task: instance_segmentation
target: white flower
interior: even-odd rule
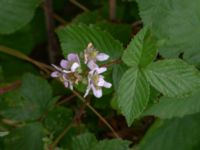
[[[78,83],[81,79],[81,75],[80,77],[79,73],[81,70],[80,66],[81,67],[79,58],[77,54],[72,53],[67,56],[67,60],[63,59],[61,60],[60,65],[62,67],[59,67],[53,64],[51,65],[57,70],[51,73],[51,77],[55,78],[59,78],[60,81],[64,84],[66,88],[71,88],[69,89],[73,90],[73,85],[74,83],[78,84]]]
[[[93,43],[89,43],[87,47],[84,51],[84,63],[87,64],[91,62],[91,61],[95,63],[97,61],[104,61],[108,59],[109,57],[110,56],[104,53],[98,53],[100,52],[96,50],[92,44]]]
[[[102,97],[102,87],[109,88],[113,85],[112,84],[108,82],[107,83],[104,79],[104,76],[100,75],[102,73],[106,71],[108,69],[105,67],[100,67],[100,69],[97,65],[95,66],[97,67],[93,68],[90,66],[92,70],[89,72],[88,77],[88,86],[86,90],[86,92],[84,96],[85,98],[89,93],[91,89],[95,97],[99,98]]]

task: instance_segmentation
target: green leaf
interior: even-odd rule
[[[200,103],[199,99],[200,95],[200,91],[198,90],[191,95],[187,97],[177,99],[177,98],[162,97],[159,103],[153,105],[142,114],[145,115],[152,115],[156,116],[160,118],[165,118],[182,117],[186,115],[194,114],[200,112]]]
[[[156,122],[146,134],[139,145],[139,150],[195,150],[199,149],[200,143],[200,127],[199,129],[200,123],[200,114],[195,114],[197,115],[193,115],[182,118],[166,120],[162,121],[162,120]]]
[[[86,11],[88,12],[84,12],[76,16],[72,21],[73,24],[78,24],[82,23],[87,24],[87,25],[96,23],[98,21],[103,20],[103,18],[100,14],[99,11]]]
[[[113,85],[116,91],[118,89],[119,83],[120,80],[124,73],[128,68],[125,64],[121,63],[123,64],[117,64],[113,66],[112,78],[113,80]]]
[[[5,149],[8,150],[43,150],[43,144],[42,139],[44,135],[43,132],[43,128],[41,124],[37,123],[32,123],[20,128],[14,129],[13,129],[9,135],[5,137]]]
[[[113,38],[110,34],[95,27],[96,26],[78,25],[71,25],[60,29],[57,31],[63,52],[64,56],[68,56],[66,55],[73,52],[79,53],[84,51],[83,50],[87,47],[88,43],[92,42],[97,49],[102,52],[104,52],[110,55],[111,58],[119,58],[122,52],[123,48],[121,43]]]
[[[41,1],[42,0],[33,0],[29,1],[25,0],[0,0],[0,33],[4,33],[9,34],[7,33],[12,33],[24,26],[33,18],[35,9],[37,8]]]
[[[85,134],[80,135],[74,138],[72,144],[72,150],[128,150],[130,142],[125,140],[114,139],[110,140],[103,140],[98,142],[93,134],[89,133],[85,133]]]
[[[21,92],[24,98],[30,101],[33,105],[33,107],[34,107],[38,108],[41,113],[45,111],[50,107],[52,106],[55,101],[56,100],[52,98],[52,90],[50,85],[49,85],[47,81],[37,76],[35,76],[31,74],[25,74],[22,80]]]
[[[89,133],[85,133],[85,134],[80,135],[74,138],[73,137],[72,144],[72,150],[90,150],[90,149],[92,150],[92,146],[93,148],[95,144],[96,145],[98,141],[97,140],[95,136],[93,134]]]
[[[54,109],[49,112],[45,118],[44,123],[47,129],[48,128],[51,132],[55,133],[59,133],[63,131],[66,126],[70,123],[71,123],[72,119],[72,112],[69,108],[61,107],[55,107]]]
[[[129,146],[130,142],[125,140],[113,139],[111,140],[104,140],[99,142],[92,150],[129,150]]]
[[[155,63],[150,64],[145,70],[144,68],[145,75],[147,79],[151,84],[153,86],[159,91],[165,95],[170,97],[179,96],[179,97],[184,96],[191,93],[193,91],[200,85],[200,74],[197,69],[196,70],[194,66],[189,65],[183,61],[179,59],[173,59],[169,60],[164,60],[158,61]]]
[[[1,107],[0,111],[1,115],[2,115],[11,119],[22,121],[25,120],[31,120],[38,119],[38,118],[52,107],[57,99],[52,97],[52,91],[50,86],[47,81],[41,78],[31,74],[27,74],[23,76],[22,83],[20,90],[19,90],[12,92],[7,93],[4,95],[0,97],[0,101]]]
[[[177,57],[180,53],[184,53],[183,58],[189,62],[195,64],[200,65],[200,44],[199,40],[200,34],[200,20],[197,18],[200,18],[200,0],[193,0],[192,3],[187,0],[172,0],[168,1],[158,0],[153,0],[149,1],[143,0],[137,0],[139,7],[141,17],[145,25],[151,25],[153,31],[159,39],[165,39],[166,41],[165,45],[160,49],[161,54],[167,58],[172,57]]]
[[[28,101],[24,99],[19,90],[17,90],[5,94],[0,97],[0,114],[5,117],[14,120],[22,121],[25,120],[31,120],[36,118],[40,115],[39,114],[37,110],[36,111],[32,104]]]
[[[132,39],[132,40],[125,51],[122,58],[126,65],[127,64],[129,66],[138,66],[145,67],[152,62],[155,57],[157,50],[156,40],[153,36],[150,30],[146,27],[147,28],[144,28],[137,34],[135,38]]]
[[[29,25],[28,25],[23,28],[12,34],[6,35],[0,35],[0,41],[1,45],[2,45],[19,50],[24,53],[26,54],[30,54],[30,53],[34,46],[34,39],[32,33],[32,27]]]
[[[109,32],[114,38],[119,40],[120,41],[125,45],[127,45],[131,38],[131,25],[125,24],[116,24],[104,21],[102,21],[97,23],[94,25],[98,27],[102,30]]]
[[[118,92],[118,104],[123,114],[126,118],[128,125],[130,126],[133,122],[135,118],[139,117],[139,116],[143,111],[146,107],[148,103],[149,99],[150,92],[150,88],[148,83],[145,77],[141,71],[135,68],[132,68],[130,69],[124,73],[120,82]]]

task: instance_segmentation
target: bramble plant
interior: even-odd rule
[[[191,1],[185,0],[107,0],[97,1],[71,0],[67,1],[63,0],[0,0],[0,150],[137,150],[200,150],[200,144],[200,50],[199,32],[200,22],[200,0]]]

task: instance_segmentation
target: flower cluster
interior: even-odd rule
[[[93,43],[89,43],[87,47],[84,51],[84,55],[83,60],[84,58],[84,64],[81,64],[81,62],[78,55],[73,53],[68,54],[67,58],[60,61],[60,67],[53,64],[52,65],[55,69],[55,71],[51,73],[51,77],[56,78],[57,78],[63,83],[66,88],[70,88],[72,91],[74,85],[77,84],[85,78],[87,79],[87,88],[84,97],[86,97],[89,93],[91,91],[93,92],[94,96],[98,98],[102,97],[102,87],[109,88],[113,85],[112,84],[104,80],[104,76],[102,74],[108,69],[105,67],[99,67],[97,64],[98,61],[104,61],[108,59],[109,57],[108,55],[104,53],[100,53],[97,49],[96,50],[92,44]],[[81,65],[86,65],[89,70],[83,71]]]

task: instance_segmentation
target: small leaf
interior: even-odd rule
[[[154,104],[143,113],[143,115],[153,115],[163,119],[177,117],[182,117],[186,115],[194,114],[200,112],[200,101],[199,99],[200,95],[200,91],[198,90],[191,95],[187,97],[177,99],[177,98],[162,97],[160,100],[160,102],[156,104]]]
[[[136,36],[136,37],[132,39],[132,40],[125,51],[122,58],[126,65],[127,64],[129,66],[138,66],[145,67],[152,62],[156,55],[157,49],[156,40],[153,36],[150,30],[146,27],[145,26]]]
[[[97,144],[97,140],[95,136],[93,134],[89,133],[85,133],[85,134],[80,135],[74,138],[73,137],[72,146],[72,150],[90,150],[90,149],[92,150],[92,147]]]
[[[58,35],[60,41],[64,56],[68,56],[66,55],[72,52],[74,52],[78,53],[83,52],[83,50],[87,47],[88,43],[92,42],[95,48],[97,48],[100,52],[104,52],[109,55],[110,55],[111,58],[119,58],[122,53],[123,48],[121,43],[113,38],[110,34],[95,27],[96,26],[78,25],[71,25],[63,28],[61,28],[57,31]]]
[[[128,150],[130,142],[125,140],[116,139],[108,140],[103,140],[98,142],[93,134],[89,133],[85,133],[85,134],[80,135],[74,138],[72,144],[72,150]]]
[[[41,1],[42,0],[33,0],[29,1],[25,0],[1,0],[0,3],[0,33],[4,33],[9,34],[7,33],[12,33],[17,30],[26,25],[33,18],[35,9],[37,8]]]
[[[177,96],[184,96],[187,94],[191,94],[191,92],[195,90],[200,84],[200,75],[198,71],[192,66],[179,59],[173,59],[169,60],[164,60],[158,61],[155,63],[150,64],[144,71],[148,81],[152,84],[151,85],[155,87],[155,88],[166,96],[172,97]]]
[[[148,83],[145,77],[142,72],[137,69],[133,68],[132,68],[125,72],[125,73],[122,77],[122,78],[119,85],[118,94],[118,104],[121,109],[122,112],[126,118],[128,125],[130,126],[133,122],[135,118],[139,117],[139,116],[143,111],[146,107],[148,103],[149,99],[150,92],[150,88]]]
[[[33,124],[29,124],[21,128],[13,129],[9,135],[5,137],[5,149],[8,150],[43,150],[43,144],[42,139],[44,135],[42,125],[38,123],[31,123]]]
[[[58,133],[63,131],[66,126],[70,123],[71,123],[72,119],[72,112],[69,108],[61,107],[55,107],[52,111],[51,110],[45,118],[44,123],[46,127],[47,128],[54,133]]]

